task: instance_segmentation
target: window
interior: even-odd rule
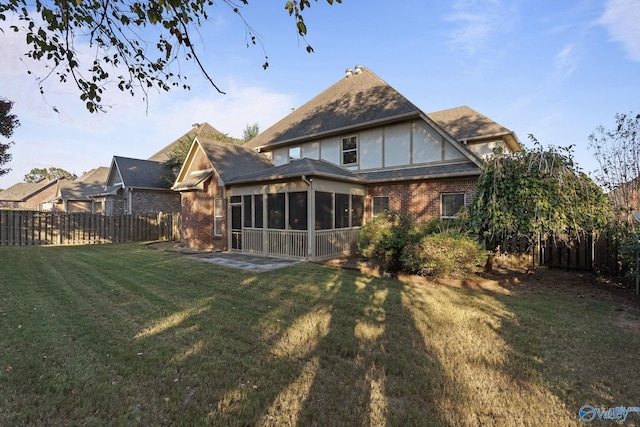
[[[389,196],[374,196],[372,200],[372,212],[374,217],[383,212],[389,211]]]
[[[335,194],[335,228],[349,228],[349,219],[350,215],[349,208],[349,200],[350,196],[347,194]]]
[[[252,219],[253,215],[252,208],[252,195],[244,195],[243,198],[244,209],[243,212],[243,227],[252,228]]]
[[[267,194],[268,224],[268,228],[275,229],[285,229],[285,193],[278,193],[276,194]]]
[[[342,139],[342,165],[357,165],[357,139],[356,135],[351,137],[345,138]]]
[[[289,162],[293,161],[298,160],[301,158],[301,148],[299,147],[293,147],[289,148]]]
[[[465,204],[465,193],[450,193],[448,194],[441,194],[441,219],[453,219],[455,216]]]
[[[289,228],[295,230],[307,230],[307,192],[292,192],[288,193],[289,205]]]
[[[254,214],[254,228],[263,228],[263,195],[254,195],[254,207],[255,205]]]
[[[331,229],[333,225],[333,215],[332,211],[333,205],[333,197],[332,193],[324,192],[315,192],[315,222],[316,220],[315,228],[316,230]]]
[[[351,227],[355,227],[362,226],[363,217],[364,209],[364,196],[358,195],[351,195],[352,200],[351,221]]]
[[[222,198],[214,198],[214,236],[222,236],[223,211],[223,202]]]

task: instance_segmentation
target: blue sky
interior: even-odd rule
[[[265,71],[262,67],[264,53],[259,46],[248,47],[242,22],[220,3],[194,41],[213,79],[227,95],[218,94],[189,63],[181,62],[181,70],[190,72],[191,91],[150,92],[148,106],[113,87],[105,98],[113,107],[105,114],[88,114],[73,87],[47,80],[44,98],[26,68],[42,74],[42,66],[21,57],[25,50],[21,37],[9,31],[0,34],[0,96],[15,101],[14,110],[22,124],[14,133],[10,174],[0,177],[0,189],[17,183],[34,167],[60,167],[79,175],[97,166],[109,166],[113,155],[145,159],[189,130],[192,124],[205,121],[224,133],[240,138],[246,125],[257,122],[263,130],[343,77],[345,69],[359,64],[370,69],[427,113],[466,104],[517,133],[524,145],[530,145],[527,135],[532,133],[542,144],[575,145],[576,159],[585,171],[595,170],[597,163],[587,148],[587,138],[600,124],[613,128],[615,113],[640,112],[640,25],[640,4],[635,0],[513,0],[391,1],[385,0],[345,0],[330,7],[324,0],[314,3],[304,16],[309,31],[307,39],[316,52],[307,54],[304,41],[298,39],[293,21],[284,9],[285,0],[252,0],[242,13],[260,35],[271,66]],[[78,43],[79,51],[89,48]]]

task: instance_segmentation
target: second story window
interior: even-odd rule
[[[296,160],[299,160],[301,157],[301,148],[299,147],[292,147],[290,148],[289,149],[289,155],[288,153],[289,158],[289,162]]]
[[[357,165],[357,136],[352,136],[350,137],[342,139],[342,165]]]

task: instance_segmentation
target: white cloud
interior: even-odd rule
[[[608,0],[606,6],[604,14],[600,19],[600,23],[606,26],[612,39],[622,44],[627,53],[629,58],[634,61],[640,61],[640,6],[636,0]]]
[[[567,77],[573,73],[577,67],[577,58],[575,50],[575,46],[572,44],[568,44],[557,54],[555,60],[556,70],[559,75],[563,78]]]
[[[515,18],[516,14],[513,4],[508,6],[501,0],[455,0],[452,5],[453,12],[443,19],[454,24],[455,28],[450,34],[450,43],[454,46],[466,51],[472,54],[484,48],[491,37],[495,34],[509,28]]]

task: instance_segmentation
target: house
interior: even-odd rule
[[[97,209],[106,215],[131,214],[154,214],[160,212],[176,212],[180,210],[180,194],[171,190],[171,184],[173,180],[173,176],[165,166],[163,162],[114,156],[107,173],[106,184],[101,191],[90,196],[93,201],[101,206]]]
[[[109,170],[107,167],[98,167],[84,174],[73,181],[65,180],[57,182],[55,193],[52,199],[48,200],[45,206],[45,210],[73,213],[78,212],[83,212],[100,214],[104,213],[104,208],[103,203],[97,203],[90,196],[103,191]]]
[[[44,210],[46,206],[46,202],[54,196],[56,189],[56,184],[59,182],[67,181],[63,178],[55,180],[44,179],[36,183],[31,183],[21,182],[14,185],[3,191],[0,191],[0,209],[29,210]]]
[[[214,250],[231,250],[268,255],[315,260],[335,256],[352,250],[361,226],[384,210],[405,211],[421,222],[434,218],[450,219],[474,198],[475,185],[483,164],[483,158],[496,147],[515,152],[522,148],[514,133],[466,106],[427,115],[369,69],[358,67],[347,71],[346,76],[247,143],[242,157],[211,155],[204,146],[219,148],[224,143],[196,138],[173,188],[183,193],[183,216],[192,218],[183,224],[183,244],[191,246],[205,245]],[[197,230],[214,229],[217,240],[201,241],[194,238]]]

